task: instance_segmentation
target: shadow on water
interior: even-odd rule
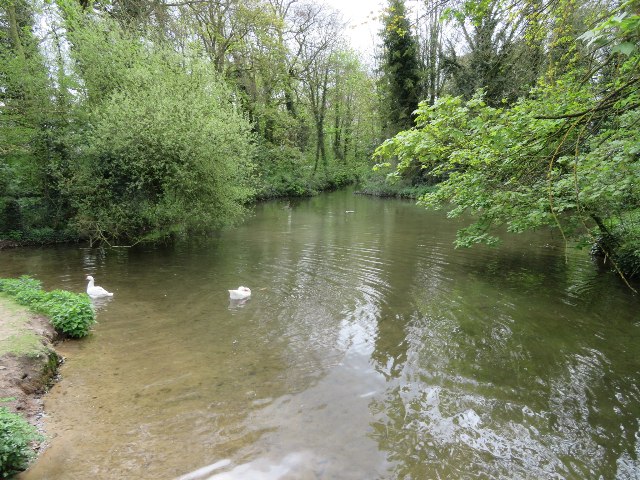
[[[507,238],[500,248],[453,249],[456,225],[441,214],[426,211],[406,201],[376,199],[339,192],[309,199],[260,203],[246,223],[210,239],[168,247],[107,250],[63,248],[2,252],[1,276],[33,274],[48,287],[83,291],[86,273],[115,294],[105,305],[96,305],[99,323],[89,339],[60,346],[67,359],[59,382],[46,397],[47,429],[54,434],[47,451],[22,479],[147,478],[213,479],[512,478],[631,478],[639,470],[640,362],[636,354],[639,337],[638,301],[610,274],[598,272],[585,252],[567,251],[549,231]],[[229,300],[228,289],[247,284],[253,295],[245,301]]]

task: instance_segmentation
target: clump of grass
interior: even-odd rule
[[[32,310],[47,316],[56,330],[61,333],[70,337],[79,338],[86,336],[95,322],[95,314],[89,298],[86,294],[79,294],[62,290],[57,290],[46,292],[42,290],[40,282],[28,276],[24,276],[17,279],[0,279],[0,291],[5,293],[14,298],[17,303],[28,307]]]

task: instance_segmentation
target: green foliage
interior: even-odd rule
[[[0,292],[4,292],[13,297],[19,304],[27,306],[33,310],[50,318],[52,324],[57,331],[74,338],[80,338],[88,335],[91,327],[95,322],[95,314],[89,298],[86,294],[77,294],[72,292],[57,290],[46,292],[42,290],[40,282],[27,276],[23,276],[18,279],[0,279]]]
[[[43,438],[37,433],[35,428],[26,421],[22,416],[12,413],[5,407],[0,407],[0,478],[7,478],[27,468],[30,461],[34,458],[35,454],[33,447],[34,442],[42,441]]]
[[[391,197],[400,198],[417,199],[430,192],[435,190],[435,186],[425,184],[413,185],[409,182],[399,181],[395,178],[382,175],[374,175],[367,176],[363,179],[362,184],[358,190],[358,193],[368,195],[383,197]]]
[[[0,290],[15,298],[23,292],[40,292],[41,282],[28,276],[23,276],[18,279],[0,279]]]
[[[22,215],[19,226],[9,224],[2,227],[2,209],[0,209],[0,238],[8,231],[27,231],[45,226],[56,227],[56,222],[63,218],[67,212],[62,209],[51,176],[51,160],[55,154],[45,140],[55,129],[54,125],[64,109],[52,84],[52,75],[47,64],[47,60],[40,50],[40,39],[36,36],[39,5],[27,0],[14,0],[0,4],[0,12],[3,20],[0,24],[0,136],[0,205],[17,202],[14,206],[19,206]],[[37,204],[41,214],[34,218],[25,212],[25,203]]]
[[[578,69],[589,68],[590,61],[585,55],[586,51],[576,40],[578,35],[600,18],[605,7],[602,2],[576,2],[572,0],[558,0],[544,6],[539,2],[516,2],[501,0],[464,0],[460,2],[449,2],[441,17],[458,34],[445,50],[443,59],[444,73],[447,77],[445,92],[468,100],[481,88],[485,93],[484,100],[491,106],[498,107],[516,102],[520,98],[527,97],[530,90],[542,76],[553,81]]]
[[[634,5],[632,1],[627,1],[617,9],[615,14],[601,22],[594,28],[577,37],[585,42],[589,46],[599,48],[605,47],[610,49],[611,53],[620,53],[626,56],[632,55],[638,48],[638,41],[640,38],[640,16],[623,11],[624,8]]]
[[[382,104],[381,111],[383,118],[385,134],[394,134],[400,130],[411,127],[412,121],[411,115],[417,106],[420,98],[421,66],[418,56],[418,43],[412,31],[405,5],[404,0],[390,0],[389,4],[383,19],[383,28],[382,35],[383,45],[380,86]]]
[[[91,128],[76,140],[81,159],[69,182],[67,192],[77,212],[74,223],[78,229],[95,239],[132,242],[161,239],[173,235],[188,233],[204,233],[238,219],[244,212],[244,205],[252,193],[248,186],[253,148],[250,126],[231,101],[233,94],[204,63],[196,58],[184,58],[163,47],[143,44],[137,37],[125,33],[114,24],[103,20],[76,27],[73,37],[78,46],[75,53],[84,70],[87,95],[92,105],[89,115]],[[110,45],[109,54],[104,52],[104,41]]]
[[[247,202],[256,197],[310,194],[354,180],[354,166],[364,164],[378,133],[373,100],[360,92],[372,91],[372,79],[355,54],[340,46],[337,21],[328,8],[302,3],[285,9],[265,0],[231,0],[222,4],[193,4],[188,10],[159,4],[121,5],[61,0],[36,4],[28,0],[13,0],[0,5],[0,185],[0,239],[26,244],[56,242],[79,238],[122,243],[163,240],[179,235],[205,233],[241,219]],[[322,152],[322,171],[313,175],[314,148]],[[259,151],[259,166],[255,166],[256,145],[268,145]],[[309,89],[309,79],[315,79],[319,90]],[[45,25],[36,23],[39,17],[48,19]]]
[[[19,231],[23,230],[23,221],[20,206],[17,200],[12,198],[7,198],[3,203],[2,207],[0,210],[0,232]]]
[[[68,336],[76,338],[82,337],[87,335],[91,326],[95,323],[95,315],[90,300],[86,295],[60,290],[55,290],[45,294],[45,296],[38,305],[38,308],[49,317],[54,328]]]
[[[0,199],[0,238],[17,242],[23,245],[42,245],[75,241],[78,234],[69,228],[54,228],[50,226],[41,226],[47,222],[46,215],[47,209],[39,196],[35,198],[23,198],[19,199],[11,198]]]
[[[606,252],[596,252],[599,253],[606,253],[613,251],[614,259],[617,263],[621,271],[626,273],[630,277],[640,277],[640,208],[635,208],[620,215],[611,226],[609,238],[613,240],[614,246]],[[598,245],[604,244],[605,239],[600,236]]]
[[[381,145],[375,153],[380,166],[389,165],[391,159],[399,161],[393,175],[400,177],[417,166],[427,171],[430,176],[443,178],[437,191],[422,196],[421,203],[431,207],[450,207],[449,217],[471,212],[476,221],[458,232],[457,246],[468,246],[479,242],[491,244],[497,242],[496,229],[504,225],[511,233],[547,226],[557,226],[566,238],[590,238],[594,243],[593,229],[606,238],[606,254],[621,264],[627,274],[637,274],[640,261],[637,239],[637,207],[640,203],[640,171],[638,139],[640,135],[640,99],[635,86],[638,80],[634,55],[621,65],[620,74],[607,84],[604,98],[599,88],[569,74],[552,84],[539,86],[530,99],[522,100],[510,108],[497,108],[486,105],[480,92],[467,102],[459,97],[443,97],[432,106],[422,102],[418,110],[415,129],[402,132]]]

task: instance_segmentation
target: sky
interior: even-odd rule
[[[373,53],[375,44],[379,42],[378,37],[378,33],[380,29],[379,16],[381,11],[386,2],[385,0],[323,0],[323,3],[341,12],[345,21],[349,24],[347,28],[346,33],[350,39],[353,48],[363,53],[369,54]]]

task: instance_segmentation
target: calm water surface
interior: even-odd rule
[[[403,201],[383,200],[338,192],[306,200],[261,204],[245,224],[208,241],[175,247],[102,250],[77,247],[1,251],[0,277],[32,274],[46,287],[84,291],[86,274],[94,274],[97,283],[116,293],[113,299],[96,304],[98,323],[89,339],[62,343],[62,379],[46,397],[46,427],[51,437],[49,449],[22,479],[410,479],[511,478],[631,479],[640,477],[640,331],[639,300],[611,274],[598,271],[585,252],[565,251],[559,239],[546,232],[508,238],[499,249],[453,250],[456,222]],[[227,289],[247,285],[254,293],[245,303],[229,301]]]

